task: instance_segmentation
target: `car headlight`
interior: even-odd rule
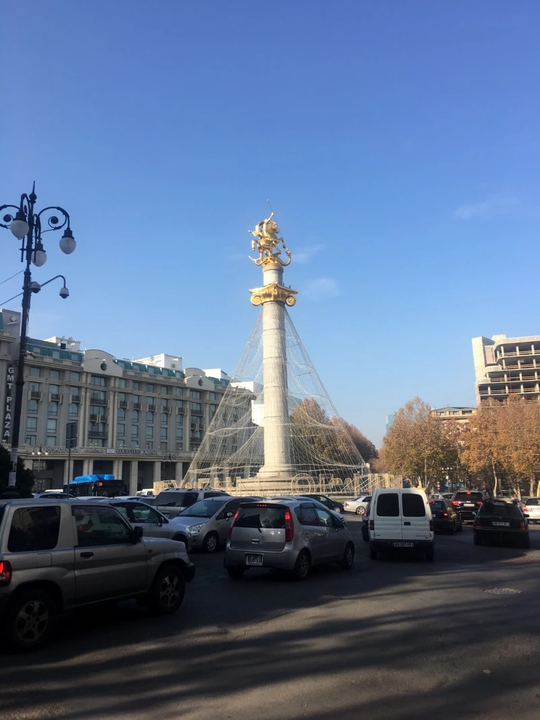
[[[200,533],[202,529],[206,524],[207,523],[201,523],[191,526],[189,529],[189,534],[192,535],[196,535]]]

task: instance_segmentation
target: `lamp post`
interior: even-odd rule
[[[47,257],[42,241],[42,235],[46,232],[65,228],[59,243],[61,250],[66,254],[70,254],[77,248],[70,225],[70,216],[63,208],[56,206],[49,206],[39,212],[35,212],[36,195],[34,181],[32,191],[29,195],[22,193],[19,205],[0,205],[0,212],[9,209],[14,209],[16,214],[8,213],[3,216],[0,227],[10,229],[12,233],[21,243],[21,262],[25,263],[22,298],[22,314],[17,373],[15,383],[15,393],[11,445],[11,470],[9,474],[8,486],[2,495],[3,499],[20,497],[16,487],[16,478],[24,381],[24,366],[26,354],[27,328],[32,292],[38,292],[41,286],[31,280],[31,264],[40,267],[45,264]],[[43,229],[42,219],[46,219],[47,229]],[[68,294],[61,292],[61,297],[65,298]],[[56,210],[60,216],[53,214]]]

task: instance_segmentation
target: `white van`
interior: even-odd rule
[[[427,498],[424,491],[412,488],[384,488],[374,490],[370,508],[369,525],[370,557],[376,560],[378,551],[398,549],[414,549],[424,552],[428,561],[434,561],[434,532],[432,515]]]

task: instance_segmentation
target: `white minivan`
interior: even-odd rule
[[[371,559],[376,559],[379,551],[399,549],[413,549],[424,552],[428,561],[434,561],[434,532],[432,516],[427,498],[423,490],[412,488],[382,488],[374,491],[370,506],[369,523],[369,530],[370,552]]]

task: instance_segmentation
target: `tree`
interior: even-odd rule
[[[16,488],[22,497],[32,497],[32,488],[34,483],[35,477],[31,470],[26,469],[22,460],[18,457],[16,481]],[[8,486],[9,473],[11,468],[11,460],[10,453],[5,446],[0,445],[0,493]]]
[[[378,456],[378,451],[374,444],[366,438],[363,434],[355,425],[348,422],[339,417],[332,418],[332,423],[339,431],[343,431],[350,439],[360,454],[365,463],[369,463],[372,459],[376,459]]]
[[[500,416],[499,424],[501,428],[502,442],[513,472],[529,482],[529,495],[535,495],[536,476],[540,471],[540,405],[533,401],[528,401],[521,397],[510,397]]]

